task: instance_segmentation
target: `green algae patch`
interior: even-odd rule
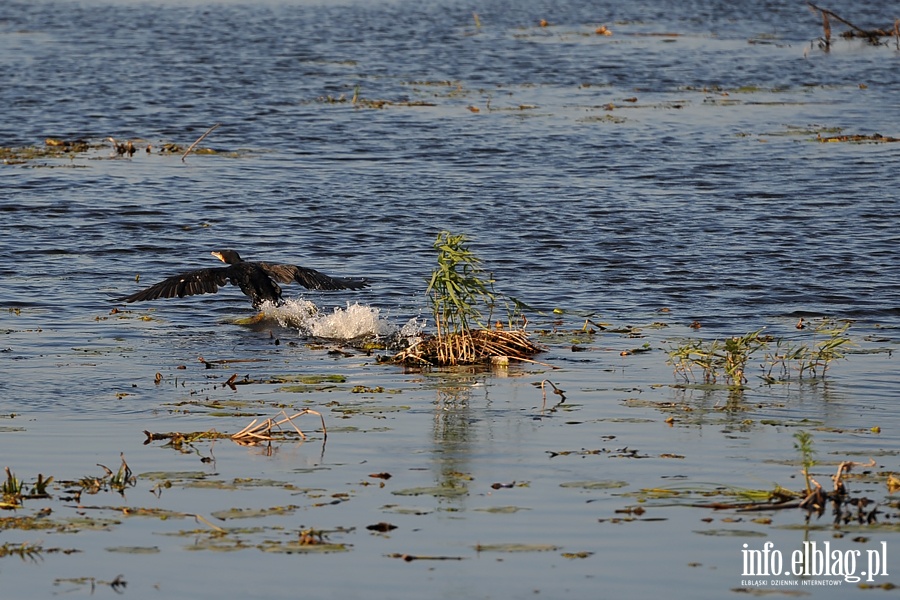
[[[235,478],[229,481],[218,479],[202,479],[186,481],[182,486],[186,488],[197,489],[216,489],[226,491],[235,491],[243,489],[260,488],[266,487],[283,489],[287,491],[309,493],[317,490],[317,488],[301,488],[289,483],[277,480],[245,478]]]
[[[347,376],[336,374],[329,374],[327,375],[294,375],[280,376],[269,380],[267,383],[282,384],[289,384],[278,387],[276,391],[290,393],[306,393],[332,390],[347,382]]]
[[[550,552],[562,550],[560,546],[549,544],[504,543],[499,543],[495,544],[479,544],[473,547],[476,552],[497,552],[510,553],[533,552]]]
[[[119,546],[117,547],[109,547],[105,549],[107,552],[125,554],[156,554],[160,553],[160,549],[155,546]]]
[[[312,488],[299,488],[292,484],[283,481],[272,479],[250,478],[234,478],[233,481],[234,485],[246,488],[275,487],[295,491],[306,491]]]
[[[581,481],[565,482],[560,484],[560,487],[567,488],[576,488],[590,490],[613,489],[623,488],[629,485],[629,483],[624,481],[610,480],[598,480],[594,481]]]
[[[398,496],[413,496],[428,495],[436,497],[452,498],[464,496],[468,494],[468,489],[464,487],[440,486],[423,486],[391,491],[392,494]]]
[[[762,532],[750,530],[732,529],[711,529],[709,530],[697,530],[692,532],[700,535],[722,537],[735,537],[739,538],[744,537],[768,537],[769,534]]]
[[[333,543],[327,542],[311,544],[300,541],[283,542],[271,541],[267,541],[256,546],[259,550],[269,553],[292,554],[322,554],[346,552],[350,550],[351,546],[341,543]]]
[[[68,531],[69,523],[62,520],[56,520],[49,518],[44,514],[39,515],[6,517],[0,518],[0,531],[7,530],[37,531],[48,530],[62,533]]]
[[[211,516],[224,521],[227,520],[242,519],[266,517],[275,515],[280,516],[293,514],[299,507],[295,505],[288,505],[275,507],[254,509],[246,508],[234,508],[212,512]]]
[[[153,481],[193,481],[205,479],[209,476],[207,473],[200,471],[153,471],[140,474],[138,478]]]
[[[282,383],[300,383],[308,385],[316,385],[324,383],[331,383],[333,384],[346,383],[347,377],[343,375],[334,374],[322,375],[282,375],[271,378],[268,382],[277,384]]]
[[[247,543],[242,540],[236,540],[227,538],[217,537],[216,538],[200,539],[192,540],[191,544],[184,547],[185,550],[194,551],[229,552],[243,551],[252,549],[256,546]],[[192,537],[197,534],[194,532],[183,532],[185,537]]]
[[[117,519],[96,518],[82,517],[73,517],[59,521],[58,526],[54,530],[59,533],[78,533],[82,531],[112,531],[114,527],[120,525],[122,521]]]
[[[120,512],[124,515],[130,517],[151,517],[161,520],[190,518],[194,518],[195,515],[172,510],[153,507],[152,508],[136,507],[106,507],[110,510]]]
[[[102,147],[102,145],[81,140],[63,140],[51,138],[46,138],[44,146],[10,147],[0,147],[0,161],[4,164],[20,164],[32,161],[46,159],[58,159],[73,158],[78,154],[84,154],[91,150]]]
[[[323,383],[321,384],[298,384],[282,386],[278,387],[276,391],[287,393],[309,393],[327,391],[338,389],[338,385]]]
[[[512,514],[516,513],[520,511],[526,511],[531,509],[523,507],[513,506],[498,506],[496,507],[479,508],[473,509],[474,511],[491,513],[494,514]]]
[[[412,408],[408,405],[382,405],[373,403],[369,404],[363,403],[359,404],[331,406],[331,411],[346,416],[356,414],[364,415],[367,414],[376,414],[394,412],[406,412]]]
[[[381,507],[382,511],[395,514],[420,516],[430,514],[434,512],[433,509],[425,507],[406,506],[396,505],[386,505]]]
[[[253,410],[263,410],[260,402],[256,401],[234,400],[210,400],[187,400],[169,403],[164,403],[163,406],[169,406],[181,408],[188,407],[198,410],[204,409],[209,411],[212,416],[215,412],[229,416],[237,416],[235,412],[227,413],[225,409],[232,409],[236,411],[243,411],[253,416],[258,416]]]

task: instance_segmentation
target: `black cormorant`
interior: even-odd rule
[[[115,299],[126,303],[213,293],[229,282],[239,287],[251,300],[257,310],[266,300],[278,305],[283,303],[281,287],[277,284],[296,282],[309,289],[322,290],[359,289],[369,285],[365,278],[333,278],[313,269],[287,264],[274,264],[263,262],[248,262],[243,260],[234,249],[210,252],[229,266],[224,267],[201,269],[170,277],[148,288],[128,296]]]

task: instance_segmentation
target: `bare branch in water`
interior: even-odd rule
[[[181,157],[181,161],[184,162],[187,155],[206,137],[213,131],[221,125],[219,122],[211,127],[192,144],[190,145]]]

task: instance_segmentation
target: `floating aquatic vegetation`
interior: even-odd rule
[[[476,508],[472,510],[481,512],[485,512],[493,514],[513,514],[522,511],[527,511],[532,509],[523,507],[515,506],[498,506],[494,507]]]
[[[896,37],[897,41],[897,48],[900,49],[900,21],[895,19],[893,26],[882,28],[865,29],[858,26],[829,9],[820,7],[807,0],[807,4],[811,11],[819,13],[822,19],[823,31],[823,36],[819,41],[820,47],[828,52],[831,46],[831,21],[834,20],[851,28],[840,35],[846,38],[862,38],[875,46],[882,45],[882,38]]]
[[[228,520],[266,517],[276,515],[280,516],[292,514],[301,507],[294,505],[287,505],[265,508],[233,508],[225,510],[215,511],[209,515],[223,521]]]
[[[767,339],[762,336],[762,329],[741,336],[729,338],[724,341],[715,340],[708,342],[697,340],[691,341],[670,351],[670,362],[674,367],[676,377],[680,377],[687,382],[695,379],[694,368],[700,369],[703,383],[715,384],[720,376],[724,378],[727,385],[740,387],[747,381],[745,374],[746,365],[752,354],[765,347]]]
[[[468,238],[464,235],[454,235],[444,230],[437,237],[433,245],[438,254],[438,266],[432,273],[426,293],[431,301],[436,330],[434,335],[425,337],[394,357],[395,361],[410,364],[447,366],[482,363],[502,358],[530,361],[530,357],[543,349],[531,341],[523,328],[513,327],[516,321],[527,322],[520,311],[526,306],[514,298],[501,296],[493,290],[494,280],[484,272],[480,260],[467,246]],[[498,302],[504,302],[507,310],[507,321],[505,325],[498,321],[495,327],[490,328],[485,324],[492,322],[494,310]]]
[[[292,553],[328,553],[349,551],[352,547],[348,544],[331,542],[327,537],[334,533],[343,533],[347,530],[322,530],[307,528],[299,532],[296,539],[284,541],[276,540],[266,540],[256,546],[262,552],[294,554]]]
[[[556,545],[539,543],[530,544],[526,543],[496,543],[492,544],[478,544],[473,547],[476,552],[502,552],[506,553],[529,552],[549,552],[561,550],[561,547]]]
[[[311,385],[326,383],[345,383],[347,379],[346,375],[334,374],[299,374],[297,375],[284,375],[274,377],[268,380],[267,383],[289,383],[296,382]]]
[[[806,431],[800,431],[795,433],[793,437],[797,440],[794,444],[794,448],[801,454],[802,462],[802,471],[804,476],[807,494],[812,494],[809,471],[816,463],[814,458],[815,452],[812,445],[812,435]]]
[[[52,548],[46,548],[39,544],[27,543],[17,544],[9,543],[5,543],[0,546],[0,558],[12,556],[16,556],[23,560],[29,560],[36,562],[46,554],[61,553],[66,555],[80,552],[80,550],[74,549],[67,549],[51,547]]]
[[[9,165],[25,164],[41,160],[73,159],[87,155],[92,159],[131,159],[140,151],[147,156],[153,154],[154,145],[142,139],[118,140],[114,137],[108,136],[100,140],[46,138],[43,145],[20,147],[0,147],[0,162]],[[217,123],[186,149],[178,143],[164,142],[158,144],[158,155],[163,155],[181,154],[183,161],[189,153],[200,154],[223,154],[229,156],[240,156],[237,152],[222,153],[210,148],[197,148],[197,145],[219,125]],[[103,154],[100,151],[111,146],[112,152]],[[54,165],[44,164],[39,166],[48,167]],[[65,166],[77,166],[72,163]]]
[[[281,412],[285,419],[277,420],[269,418],[259,424],[257,419],[255,419],[243,429],[231,436],[232,440],[240,443],[249,444],[254,444],[263,441],[273,441],[277,439],[283,439],[283,434],[279,431],[275,431],[282,425],[289,422],[302,439],[306,439],[307,436],[294,424],[294,419],[305,414],[314,414],[320,417],[322,426],[323,438],[327,438],[327,430],[325,426],[324,418],[321,413],[307,408],[289,417],[283,409]]]
[[[186,481],[201,480],[210,477],[208,473],[201,471],[155,471],[151,472],[145,472],[140,474],[141,479],[152,481]]]
[[[43,146],[34,146],[15,148],[6,147],[0,148],[0,159],[5,164],[22,164],[32,160],[45,159],[73,158],[77,154],[81,154],[102,146],[96,143],[90,143],[84,140],[65,140],[53,138],[47,138]]]
[[[126,488],[136,486],[137,479],[133,474],[130,468],[125,461],[124,454],[121,454],[121,464],[119,468],[115,473],[107,467],[102,464],[98,465],[106,471],[107,482],[109,487],[123,495]]]
[[[469,493],[468,488],[464,486],[441,485],[437,486],[425,486],[395,490],[391,492],[395,496],[411,496],[428,495],[436,497],[451,498],[465,496]]]
[[[161,552],[158,546],[118,546],[116,547],[109,547],[105,549],[108,552],[126,554],[135,554],[139,555],[144,554],[157,554]]]
[[[2,500],[0,500],[0,508],[14,508],[20,505],[23,493],[23,487],[22,483],[12,472],[9,467],[5,467],[6,478],[0,486],[0,494],[2,494]]]
[[[816,141],[824,143],[851,142],[849,143],[887,143],[900,142],[900,138],[881,135],[882,134],[853,134],[834,136],[830,136],[824,137],[817,134]]]
[[[763,329],[721,340],[691,340],[670,350],[668,363],[673,365],[675,376],[687,383],[700,380],[705,384],[715,385],[721,378],[729,388],[741,388],[747,383],[746,368],[751,359],[762,354],[762,372],[760,376],[766,383],[777,383],[789,380],[795,372],[798,378],[824,378],[832,362],[846,357],[844,349],[854,342],[846,335],[851,323],[838,325],[827,319],[820,322],[812,332],[812,336],[825,336],[821,340],[810,343],[800,344],[763,334]],[[802,319],[796,329],[806,329]]]
[[[386,405],[374,402],[370,403],[358,403],[341,405],[336,403],[330,405],[331,411],[340,414],[344,416],[360,414],[376,415],[384,413],[399,412],[406,412],[412,408],[408,405]]]
[[[722,529],[695,530],[693,533],[701,535],[721,537],[736,537],[740,538],[747,537],[767,537],[769,534],[762,532],[753,530],[733,529]]]
[[[293,421],[299,417],[308,414],[313,414],[320,417],[322,427],[323,439],[327,439],[327,431],[323,415],[317,411],[307,408],[289,416],[283,409],[279,412],[284,418],[268,418],[262,421],[255,418],[241,430],[233,434],[221,433],[211,430],[199,432],[178,432],[156,433],[145,430],[145,445],[153,441],[168,440],[167,446],[181,450],[184,444],[188,444],[201,440],[229,439],[242,445],[254,445],[264,442],[280,441],[294,439],[306,440],[307,436]],[[293,427],[293,431],[282,429],[282,426],[288,423]]]
[[[597,480],[595,481],[580,481],[564,482],[560,484],[560,487],[567,488],[575,488],[589,490],[614,489],[626,487],[630,484],[624,481],[610,480]]]

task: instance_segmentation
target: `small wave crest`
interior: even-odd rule
[[[298,329],[301,335],[326,339],[341,340],[379,339],[388,341],[390,346],[400,346],[407,345],[420,336],[426,324],[414,317],[401,326],[382,316],[380,308],[349,302],[345,308],[335,307],[332,312],[321,311],[314,303],[303,299],[287,299],[282,306],[275,306],[269,302],[263,305],[262,310],[265,315],[278,321],[281,326]]]

